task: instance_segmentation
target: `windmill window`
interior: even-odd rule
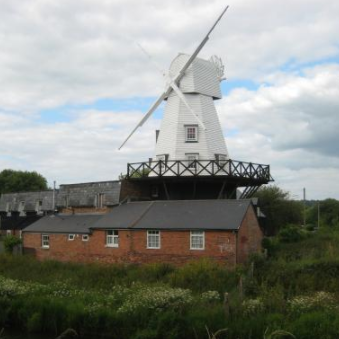
[[[49,244],[49,235],[43,234],[42,235],[42,248],[46,248],[46,249],[50,247]]]
[[[185,125],[185,141],[188,142],[198,142],[198,126],[196,125]]]
[[[106,232],[106,246],[109,247],[119,247],[119,234],[118,230],[109,230],[107,231]]]
[[[148,231],[147,232],[147,248],[150,249],[160,249],[160,231],[156,230],[150,230]]]
[[[222,167],[223,166],[227,163],[227,156],[224,154],[216,154],[215,157],[216,155],[216,160],[218,165]]]
[[[197,161],[199,158],[199,154],[197,153],[187,153],[186,155],[187,161],[187,165],[189,169],[196,171],[198,170],[198,165]]]
[[[190,238],[190,249],[193,250],[204,250],[205,248],[205,232],[203,231],[191,231]]]

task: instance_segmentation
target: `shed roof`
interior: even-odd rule
[[[236,230],[239,228],[248,208],[251,204],[250,200],[183,200],[179,201],[165,201],[135,202],[129,203],[116,207],[109,213],[100,218],[92,227],[94,229],[131,229],[162,229],[189,230],[187,229]]]
[[[103,214],[81,214],[73,215],[61,214],[52,215],[46,216],[42,218],[33,224],[24,229],[24,232],[43,233],[90,233],[90,229],[92,225],[102,218]]]

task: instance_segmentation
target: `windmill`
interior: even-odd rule
[[[132,136],[149,118],[165,99],[166,103],[160,130],[157,136],[154,158],[150,158],[148,162],[128,164],[126,178],[130,187],[125,191],[139,192],[139,198],[178,199],[198,199],[235,198],[238,187],[245,187],[243,197],[247,197],[254,193],[262,184],[268,183],[271,179],[268,165],[264,165],[234,161],[230,159],[216,110],[213,101],[221,98],[220,82],[224,79],[224,67],[220,58],[213,56],[208,61],[197,57],[209,39],[210,35],[229,7],[228,5],[221,13],[199,45],[191,55],[180,53],[172,62],[168,72],[162,72],[166,79],[166,86],[164,91],[128,136],[119,149],[121,149]]]
[[[164,91],[118,149],[121,149],[139,127],[143,125],[163,101],[167,101],[161,128],[158,135],[155,156],[157,160],[177,160],[186,158],[191,161],[195,159],[210,159],[215,156],[221,156],[228,159],[228,154],[222,132],[214,105],[212,100],[221,98],[221,94],[219,84],[222,78],[219,73],[223,71],[223,65],[214,61],[206,61],[196,57],[208,41],[210,35],[229,7],[228,5],[222,12],[192,55],[180,54],[173,60],[169,70],[165,75],[166,79],[166,86]]]

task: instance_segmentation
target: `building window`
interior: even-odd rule
[[[119,232],[116,230],[109,230],[107,231],[106,232],[106,246],[109,247],[119,247]]]
[[[7,202],[6,205],[6,212],[10,212],[11,210],[11,203]]]
[[[49,235],[43,234],[42,235],[42,248],[49,248]]]
[[[218,154],[214,155],[216,156],[216,161],[219,166],[222,167],[227,163],[227,156],[224,154]]]
[[[147,231],[147,248],[152,249],[160,249],[160,231],[154,230],[149,230],[151,231]]]
[[[6,233],[7,236],[10,236],[12,234],[11,230],[7,230]]]
[[[84,242],[89,240],[89,235],[85,234],[83,235],[82,236],[82,241],[84,241]]]
[[[100,193],[95,196],[95,202],[96,208],[102,208],[104,207],[105,195],[104,193]]]
[[[18,210],[21,214],[24,210],[25,208],[25,202],[24,201],[20,201]]]
[[[205,246],[205,232],[203,231],[191,231],[190,238],[190,249],[193,250],[204,250]]]
[[[188,142],[198,142],[198,126],[196,125],[185,125],[185,141]]]
[[[75,238],[75,234],[68,234],[68,239],[69,241],[73,241]]]
[[[187,165],[189,169],[196,171],[198,170],[198,165],[196,161],[197,160],[199,159],[199,154],[197,153],[187,153],[186,155],[187,161]]]
[[[42,209],[42,201],[41,200],[37,200],[36,203],[36,209],[35,207],[36,212],[40,212]]]

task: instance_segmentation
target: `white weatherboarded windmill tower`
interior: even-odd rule
[[[222,79],[219,73],[220,65],[215,62],[204,60],[199,58],[195,58],[191,65],[186,71],[178,86],[184,98],[184,101],[174,90],[168,96],[160,131],[158,135],[155,153],[156,159],[165,161],[172,160],[186,160],[190,162],[193,160],[228,159],[228,154],[222,130],[214,104],[214,100],[222,97],[220,89],[220,82]],[[174,60],[170,67],[170,74],[177,74],[189,58],[189,55],[183,54],[179,54]]]
[[[166,105],[160,131],[158,131],[154,158],[142,163],[128,164],[127,179],[133,186],[132,191],[140,191],[139,198],[192,199],[235,198],[237,187],[245,187],[243,197],[247,197],[254,193],[261,185],[270,181],[269,166],[235,161],[230,160],[221,127],[213,101],[221,98],[220,82],[224,79],[224,68],[220,59],[216,57],[206,60],[197,57],[199,53],[207,42],[211,33],[227,10],[228,5],[222,12],[207,34],[191,56],[180,53],[171,63],[169,71],[164,74],[167,80],[165,90],[122,144],[120,150],[138,128],[142,126],[162,102],[166,99]]]

